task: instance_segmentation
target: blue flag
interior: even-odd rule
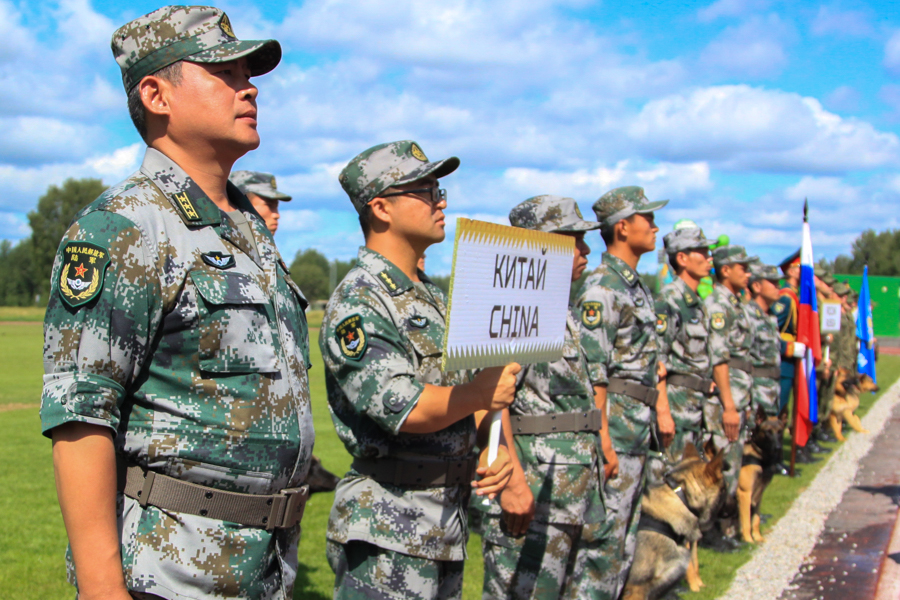
[[[858,369],[859,373],[867,374],[876,382],[874,347],[874,333],[868,279],[868,267],[865,266],[861,284],[856,325],[856,336],[860,340],[858,356]]]

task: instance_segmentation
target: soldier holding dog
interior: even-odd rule
[[[604,592],[616,598],[624,586],[633,557],[647,457],[651,442],[651,429],[656,421],[665,446],[672,440],[674,428],[665,391],[664,375],[652,296],[636,271],[641,256],[655,249],[657,227],[654,222],[654,212],[665,206],[668,201],[649,202],[641,187],[631,186],[610,190],[594,203],[593,209],[601,226],[601,236],[607,247],[600,266],[586,278],[574,305],[583,331],[582,343],[588,357],[589,373],[598,405],[607,407],[609,428],[614,454],[614,469],[605,487],[609,516],[606,543],[612,545],[611,555],[615,556]]]

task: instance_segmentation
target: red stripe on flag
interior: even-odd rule
[[[812,350],[813,356],[817,363],[822,359],[819,324],[819,318],[817,312],[812,311],[812,307],[809,304],[799,303],[799,319],[797,332],[797,341],[802,343]]]
[[[813,427],[810,417],[809,408],[809,393],[806,375],[802,359],[800,360],[795,371],[795,399],[798,419],[795,425],[797,430],[795,433],[795,438],[797,446],[802,447],[806,445]]]

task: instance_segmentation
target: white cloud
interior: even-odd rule
[[[893,75],[900,76],[900,30],[894,32],[888,41],[885,46],[883,63],[886,69]]]
[[[868,36],[874,33],[869,16],[866,12],[857,10],[845,10],[832,6],[822,5],[819,9],[810,27],[813,34],[818,35],[858,36]]]
[[[699,62],[708,68],[727,77],[745,77],[758,78],[778,74],[789,62],[784,46],[793,39],[793,28],[782,20],[777,14],[772,13],[764,17],[752,17],[738,26],[727,28],[702,51]]]
[[[710,22],[723,17],[740,17],[752,12],[764,10],[771,4],[768,0],[718,0],[698,11],[698,19],[702,22]]]
[[[0,187],[5,191],[0,201],[0,208],[10,210],[20,210],[34,206],[38,197],[44,194],[50,185],[58,185],[68,178],[79,178],[88,177],[99,178],[109,185],[119,181],[139,167],[142,156],[142,145],[137,144],[119,149],[107,155],[98,155],[77,163],[59,163],[28,167],[19,167],[11,165],[0,164]]]
[[[0,161],[20,165],[77,160],[89,152],[94,144],[104,136],[102,127],[85,125],[44,117],[20,117],[16,118],[0,117],[0,129],[4,132],[0,142]]]
[[[896,165],[900,156],[900,142],[896,134],[877,131],[870,123],[854,119],[845,119],[824,110],[817,100],[791,93],[740,85],[702,88],[647,103],[628,130],[647,152],[664,160],[706,160],[726,168],[740,170],[834,172]]]

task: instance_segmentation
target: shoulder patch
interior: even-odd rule
[[[657,317],[656,330],[659,335],[663,334],[667,331],[668,325],[668,315],[664,313],[657,313]]]
[[[354,314],[342,320],[335,328],[335,335],[343,356],[352,360],[358,360],[362,358],[367,348],[367,339],[363,327],[363,320],[360,315]]]
[[[206,263],[218,269],[225,269],[235,266],[235,261],[234,256],[229,254],[225,254],[218,251],[211,251],[201,255],[202,260]]]
[[[784,304],[780,302],[776,302],[772,307],[772,311],[777,315],[777,314],[781,314],[785,309],[785,308]]]
[[[377,275],[383,282],[389,291],[394,292],[399,288],[396,283],[388,273],[386,270],[381,272]]]
[[[716,312],[711,314],[710,323],[712,329],[717,330],[722,330],[725,326],[725,317],[724,313],[720,312]]]
[[[602,304],[599,302],[593,301],[583,302],[581,318],[582,324],[590,330],[594,329],[600,325],[602,320],[601,317]]]
[[[110,261],[107,249],[89,242],[68,242],[63,249],[63,261],[59,283],[60,294],[65,303],[74,308],[80,307],[95,298],[101,292],[106,269]]]

